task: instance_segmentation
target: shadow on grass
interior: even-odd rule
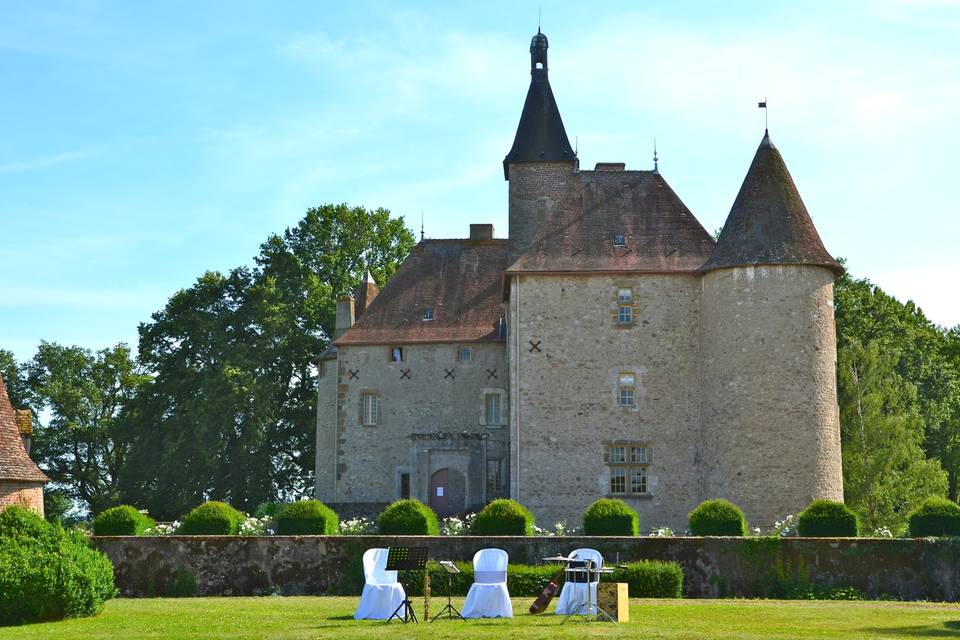
[[[941,624],[917,626],[893,627],[877,627],[860,629],[862,632],[878,634],[885,636],[928,638],[960,638],[960,621],[947,621]]]

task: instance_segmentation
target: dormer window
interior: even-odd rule
[[[433,320],[434,316],[433,315],[433,308],[425,308],[423,314],[423,320],[425,321],[429,321]]]
[[[625,246],[625,234],[614,234],[614,246],[622,247]]]

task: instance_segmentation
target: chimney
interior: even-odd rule
[[[379,293],[379,289],[368,270],[363,282],[359,285],[355,298],[355,319],[358,319],[362,314],[370,305]]]
[[[353,297],[347,296],[339,299],[337,305],[334,339],[341,337],[348,329],[352,327],[355,321],[355,301]]]
[[[595,171],[600,172],[621,172],[625,171],[625,163],[619,162],[598,162],[595,167]]]
[[[15,410],[18,427],[26,452],[29,455],[31,449],[32,431],[32,412],[28,409],[20,409]]]
[[[494,236],[494,228],[492,224],[470,224],[470,240],[492,240]]]

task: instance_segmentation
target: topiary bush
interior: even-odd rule
[[[395,502],[388,506],[378,518],[378,529],[380,534],[389,535],[439,535],[439,524],[436,514],[426,505],[415,499],[403,499]]]
[[[93,533],[97,536],[132,536],[143,535],[145,530],[156,525],[155,521],[145,514],[128,505],[122,505],[107,509],[97,515],[93,522]]]
[[[610,579],[615,582],[624,582],[629,584],[629,594],[631,598],[681,598],[683,586],[683,573],[679,564],[675,562],[651,561],[630,562],[621,567],[616,567]]]
[[[0,625],[14,625],[96,614],[105,600],[116,596],[112,565],[105,555],[90,548],[87,539],[81,532],[64,530],[61,526],[49,523],[33,512],[18,506],[11,506],[0,512]]]
[[[939,536],[953,536],[960,535],[960,506],[946,498],[938,497],[930,497],[923,501],[920,506],[908,515],[908,522],[909,536],[914,537]]]
[[[592,503],[583,515],[583,534],[587,536],[637,536],[639,532],[639,515],[628,505],[623,500],[602,498]]]
[[[693,536],[744,536],[747,532],[747,523],[743,513],[737,506],[724,499],[711,499],[703,502],[689,513],[689,528]]]
[[[516,501],[508,499],[498,499],[491,502],[478,513],[473,522],[471,529],[472,535],[505,536],[533,536],[535,521],[533,514],[525,507]]]
[[[318,500],[304,500],[285,504],[279,509],[274,517],[276,524],[276,531],[278,535],[333,535],[337,533],[339,528],[339,519],[337,513]]]
[[[182,518],[182,523],[176,533],[180,535],[238,535],[240,523],[244,520],[244,515],[228,504],[216,501],[210,501],[196,507]]]
[[[855,537],[859,535],[859,525],[857,515],[842,503],[828,500],[815,500],[803,511],[799,514],[797,527],[798,535],[806,537]]]

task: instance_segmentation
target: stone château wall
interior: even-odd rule
[[[508,551],[512,563],[538,564],[541,558],[566,553],[581,547],[597,548],[609,564],[647,559],[677,561],[684,570],[684,590],[687,597],[768,597],[806,586],[855,588],[870,597],[888,597],[906,600],[960,601],[960,540],[936,539],[687,538],[485,537],[276,536],[266,537],[174,536],[168,537],[94,537],[93,545],[108,555],[115,566],[117,584],[123,596],[140,597],[169,594],[203,596],[285,594],[358,595],[362,584],[360,558],[367,548],[397,545],[430,547],[430,558],[468,561],[479,548],[496,547]]]

